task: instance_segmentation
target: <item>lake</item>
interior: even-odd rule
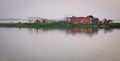
[[[23,28],[8,28],[0,27],[0,61],[120,61],[120,29],[109,29],[111,28],[103,29],[99,29],[95,28],[89,29],[91,28],[85,29],[87,28],[80,29],[76,28],[72,29],[49,29]]]

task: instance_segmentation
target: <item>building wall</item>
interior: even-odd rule
[[[82,18],[81,22],[82,20],[82,23],[90,23],[91,22],[91,18],[87,17],[83,18]]]
[[[71,18],[70,22],[73,23],[80,23],[82,18],[78,17],[73,17],[75,18]]]
[[[98,23],[99,19],[97,18],[92,18],[91,22],[92,20],[92,23]]]

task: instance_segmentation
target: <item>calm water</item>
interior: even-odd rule
[[[120,61],[120,29],[76,29],[78,28],[72,29],[43,29],[25,28],[0,28],[0,61]]]

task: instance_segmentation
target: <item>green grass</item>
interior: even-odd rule
[[[102,28],[115,27],[120,27],[120,23],[115,23],[105,24],[99,25],[101,24],[92,24],[94,23],[85,24],[79,23],[79,24],[65,23],[0,23],[0,27],[16,27],[29,28]]]

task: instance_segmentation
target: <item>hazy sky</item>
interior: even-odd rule
[[[49,19],[61,18],[65,16],[73,16],[71,15],[77,16],[81,16],[94,15],[95,17],[104,18],[116,19],[120,19],[120,13],[119,15],[120,7],[120,0],[0,0],[0,18],[20,18],[33,17],[38,16],[36,17],[51,18]]]

